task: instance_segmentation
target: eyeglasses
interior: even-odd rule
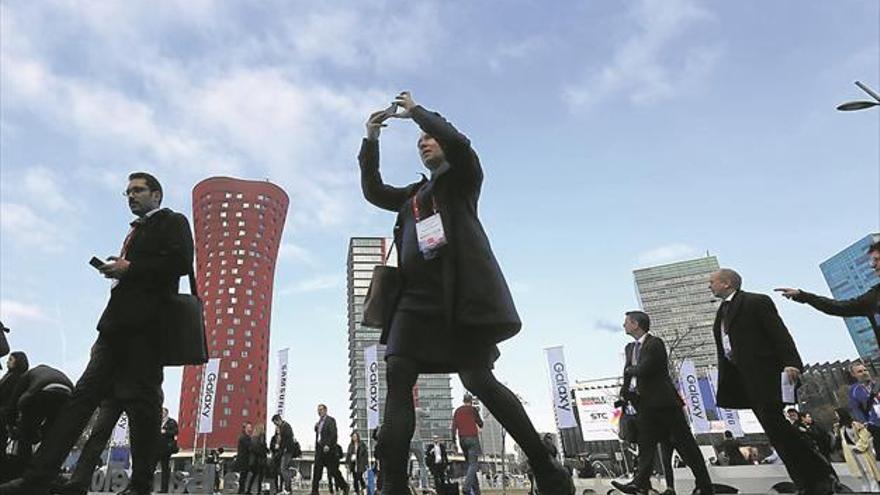
[[[135,186],[127,189],[121,194],[126,197],[131,195],[132,194],[138,194],[149,191],[151,190],[147,187],[139,186]]]

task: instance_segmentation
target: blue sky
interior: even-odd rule
[[[880,87],[880,4],[874,1],[798,2],[706,2],[666,0],[538,2],[390,1],[343,2],[183,0],[162,2],[0,2],[0,318],[12,328],[12,347],[27,350],[33,363],[48,362],[77,377],[85,365],[109,286],[86,262],[118,251],[131,216],[121,195],[128,171],[150,169],[164,182],[167,206],[190,214],[190,188],[204,177],[221,174],[270,179],[288,190],[292,203],[277,269],[272,324],[272,348],[291,347],[290,420],[307,444],[316,402],[326,402],[337,418],[348,418],[345,257],[350,235],[389,235],[394,217],[370,207],[360,196],[356,159],[365,117],[405,88],[424,106],[440,111],[471,138],[487,172],[480,211],[526,326],[519,336],[503,345],[497,374],[529,402],[528,409],[541,430],[553,427],[542,347],[564,344],[572,381],[617,374],[625,337],[619,329],[622,312],[637,306],[631,270],[709,252],[744,275],[746,288],[764,293],[782,284],[828,293],[817,264],[867,233],[880,230],[880,112],[840,113],[833,109],[839,102],[863,97],[853,80]],[[775,298],[807,362],[827,361],[856,355],[842,321]],[[395,121],[382,135],[383,172],[390,183],[412,182],[421,168],[414,148],[418,132],[410,121]],[[171,410],[177,411],[180,370],[168,370],[165,388]]]

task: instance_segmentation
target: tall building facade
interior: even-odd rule
[[[362,326],[363,305],[370,283],[374,266],[384,264],[393,243],[391,239],[379,237],[356,237],[350,239],[347,263],[347,279],[349,359],[350,424],[352,431],[357,431],[362,438],[367,438],[367,406],[364,349],[379,342],[381,330]],[[435,434],[446,440],[450,439],[452,412],[451,379],[448,374],[421,375],[413,391],[417,412],[417,427],[413,438],[414,442],[430,440]],[[379,345],[378,352],[379,375],[380,423],[384,415],[384,401],[387,389],[385,374],[384,346]],[[392,254],[389,264],[394,264],[397,258]]]
[[[221,358],[213,419],[213,432],[198,440],[200,446],[204,440],[208,448],[235,448],[242,423],[248,421],[257,424],[266,423],[270,324],[275,266],[289,203],[288,195],[279,187],[267,181],[244,180],[225,177],[211,177],[194,186],[192,199],[195,236],[197,285],[204,304],[205,322],[210,358]],[[203,366],[187,366],[184,370],[179,413],[179,442],[184,449],[194,444],[201,393]]]
[[[633,274],[641,308],[651,317],[651,333],[663,339],[666,343],[672,368],[677,370],[677,364],[683,360],[692,360],[698,370],[718,365],[712,329],[718,305],[708,289],[709,275],[720,268],[717,260],[713,255],[701,258],[635,270]]]
[[[867,249],[874,242],[880,241],[880,234],[874,233],[860,239],[832,257],[820,264],[820,268],[834,298],[839,300],[857,297],[879,283],[880,280],[871,268]],[[864,317],[845,318],[846,326],[860,357],[864,359],[880,359],[880,350],[872,328],[868,319]]]
[[[479,399],[475,397],[474,405],[479,407],[483,422],[483,426],[479,432],[479,438],[482,451],[484,455],[500,457],[503,455],[504,443],[503,437],[504,433],[503,428],[499,422],[486,407],[481,406]]]

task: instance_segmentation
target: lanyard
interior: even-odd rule
[[[412,207],[415,220],[418,223],[420,220],[420,209],[418,205],[417,197],[419,196],[417,192],[412,198]],[[436,197],[432,194],[433,213],[437,213],[438,209],[437,200],[436,202]]]

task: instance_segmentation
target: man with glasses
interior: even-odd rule
[[[163,376],[157,332],[164,302],[177,291],[179,278],[192,271],[193,241],[188,220],[181,214],[160,206],[163,198],[162,187],[156,178],[147,172],[131,173],[125,193],[131,212],[136,216],[117,256],[111,256],[97,270],[113,282],[109,301],[97,325],[98,337],[91,350],[90,360],[74,389],[71,398],[59,413],[59,419],[45,437],[23,477],[0,486],[0,495],[46,495],[51,482],[93,413],[104,398],[118,398],[128,416],[132,458],[132,476],[128,487],[121,493],[125,495],[151,494],[158,444],[156,438],[160,428]]]

